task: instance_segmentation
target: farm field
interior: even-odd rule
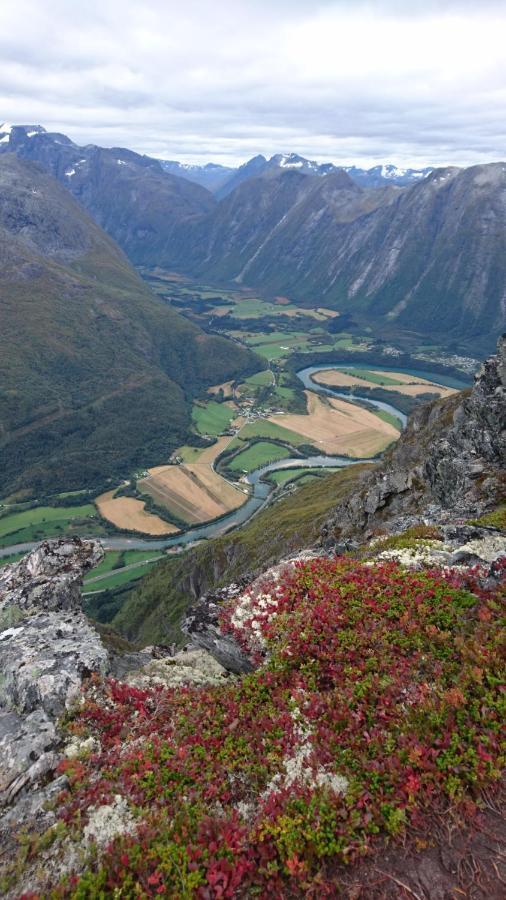
[[[17,562],[26,555],[23,551],[22,553],[13,554],[9,556],[5,557],[0,557],[0,567]]]
[[[329,386],[344,387],[381,387],[385,389],[410,396],[417,396],[429,392],[444,397],[450,396],[455,390],[438,384],[422,378],[403,373],[395,373],[395,376],[387,375],[380,371],[372,371],[353,368],[349,370],[337,370],[331,369],[319,372],[313,376],[313,380],[317,383]]]
[[[95,507],[91,504],[84,504],[79,506],[63,507],[40,506],[24,510],[10,512],[0,518],[0,546],[18,543],[41,540],[51,537],[57,537],[66,533],[83,533],[103,534],[104,530],[100,523]]]
[[[399,432],[392,424],[383,420],[371,412],[353,404],[333,398],[322,398],[309,391],[305,391],[308,415],[290,414],[272,416],[267,420],[305,436],[307,440],[329,454],[343,454],[357,458],[372,456],[382,451],[394,440],[398,438]]]
[[[146,567],[163,556],[159,550],[147,551],[106,551],[104,560],[85,577],[83,585],[83,593],[111,589],[135,579],[147,571]]]
[[[235,457],[228,464],[228,468],[241,474],[244,471],[249,472],[269,463],[292,456],[292,452],[287,448],[265,441],[260,441],[253,444]]]
[[[178,533],[179,529],[174,525],[164,521],[158,516],[146,511],[144,501],[129,497],[114,497],[116,488],[99,496],[96,500],[96,504],[102,516],[121,530],[132,530],[146,534],[159,536]]]
[[[203,406],[197,403],[193,404],[192,416],[193,422],[197,430],[202,434],[208,434],[216,437],[229,427],[231,422],[235,415],[234,409],[230,406],[224,403],[220,403],[211,400]]]
[[[257,437],[273,438],[290,444],[295,447],[303,444],[312,443],[307,437],[289,429],[265,419],[259,419],[255,421],[247,424],[241,429],[240,434],[234,438],[230,446],[234,448],[246,440]]]
[[[283,485],[295,479],[298,483],[308,476],[311,478],[316,477],[323,477],[328,474],[331,474],[341,469],[330,467],[319,468],[313,467],[301,467],[296,468],[280,470],[270,473],[269,479],[273,481],[278,485]]]
[[[214,471],[211,464],[212,460],[202,460],[202,455],[197,463],[156,467],[149,470],[149,476],[137,482],[139,490],[150,495],[158,505],[164,506],[170,513],[188,524],[197,524],[217,518],[241,506],[247,498],[247,494],[235,487]]]

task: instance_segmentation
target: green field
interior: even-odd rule
[[[217,436],[229,427],[230,423],[235,415],[235,411],[230,407],[224,404],[213,401],[209,401],[203,406],[194,403],[192,413],[193,422],[198,431],[202,434],[208,434],[213,436]]]
[[[89,533],[102,534],[106,532],[100,524],[100,517],[93,503],[72,507],[57,507],[43,506],[7,514],[0,518],[0,547],[13,543],[21,543],[40,540],[50,537],[54,537],[70,531],[76,533],[83,530]]]
[[[245,450],[228,463],[228,468],[236,472],[240,472],[244,471],[249,472],[266,464],[281,459],[290,457],[291,453],[289,449],[264,441],[259,441]]]
[[[293,431],[266,420],[260,419],[254,422],[246,424],[241,430],[238,436],[229,445],[230,449],[234,449],[244,441],[256,437],[273,438],[290,444],[296,446],[309,443],[307,438]]]
[[[250,347],[255,347],[258,345],[263,345],[281,343],[297,342],[306,339],[306,334],[302,332],[266,332],[256,334],[252,337],[246,339],[246,341]]]
[[[127,551],[106,551],[105,558],[99,565],[89,572],[84,581],[84,585],[89,591],[109,589],[139,577],[139,574],[143,574],[147,566],[142,564],[150,560],[154,561],[162,555],[160,550],[144,551],[129,550]],[[109,571],[112,577],[95,580],[98,576],[106,575]],[[126,567],[133,566],[135,562],[139,564],[133,568],[127,569]],[[124,564],[118,567],[118,563]]]
[[[314,467],[302,467],[290,469],[280,470],[269,474],[269,480],[274,481],[277,485],[282,485],[294,480],[304,484],[308,477],[311,479],[317,477],[323,477],[334,472],[339,471],[339,468],[329,467],[318,468]]]
[[[294,347],[292,343],[286,340],[282,345],[276,344],[265,344],[255,345],[254,350],[255,352],[269,361],[282,358],[291,352]]]
[[[402,422],[395,416],[387,411],[375,409],[374,414],[384,421],[387,422],[397,429],[397,430],[402,431]]]
[[[18,562],[26,554],[22,552],[22,553],[13,554],[9,556],[5,557],[0,557],[0,567],[13,563]]]
[[[180,456],[185,463],[192,463],[196,462],[202,453],[204,448],[198,448],[187,445],[181,447],[176,451],[176,455]]]
[[[253,375],[245,380],[244,384],[255,386],[269,386],[273,384],[273,373],[269,370],[264,370]]]
[[[141,562],[136,566],[129,569],[122,568],[112,572],[110,577],[101,579],[95,582],[85,581],[83,593],[88,594],[101,591],[111,590],[137,580],[147,574],[160,555],[158,553],[156,557],[143,563]]]

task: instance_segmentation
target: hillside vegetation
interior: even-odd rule
[[[0,497],[15,492],[33,495],[103,484],[108,477],[128,474],[134,467],[157,463],[184,441],[191,423],[191,398],[211,384],[262,368],[262,363],[247,350],[221,337],[209,336],[150,293],[114,242],[102,232],[67,191],[34,165],[4,154],[0,159],[0,306],[3,320],[0,332],[0,446],[1,452]]]
[[[193,600],[205,592],[240,578],[246,573],[257,572],[287,555],[313,543],[318,538],[322,526],[332,508],[354,490],[370,467],[365,465],[354,465],[300,488],[296,493],[270,505],[243,527],[228,535],[208,541],[177,558],[169,559],[157,565],[130,595],[113,621],[114,627],[128,638],[141,644],[182,642],[180,624],[186,610]]]

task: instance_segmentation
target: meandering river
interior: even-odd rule
[[[100,537],[105,549],[114,550],[145,549],[164,549],[191,545],[198,541],[222,535],[245,523],[266,504],[275,487],[261,479],[269,472],[292,468],[322,468],[327,467],[338,468],[371,461],[370,459],[353,459],[341,456],[326,456],[317,455],[307,458],[290,458],[271,463],[251,472],[246,479],[252,488],[251,495],[241,507],[219,520],[198,526],[164,539],[149,540],[135,537],[113,536]],[[323,365],[310,366],[298,371],[297,375],[306,388],[320,391],[347,401],[361,400],[396,417],[405,426],[408,417],[401,411],[389,403],[371,399],[358,393],[348,394],[312,381],[312,376],[317,372],[332,369],[350,369],[357,368],[357,364],[349,365],[327,363]],[[407,369],[396,369],[375,365],[373,369],[393,373],[399,372],[431,380],[446,386],[462,389],[468,386],[463,382],[459,383],[456,379],[424,371]],[[40,542],[13,545],[0,548],[0,557],[31,550]]]

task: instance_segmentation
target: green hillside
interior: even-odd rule
[[[251,352],[221,337],[209,336],[150,293],[114,242],[94,223],[65,189],[34,165],[5,154],[0,160],[0,260],[2,267],[0,294],[2,325],[0,332],[0,497],[15,492],[31,495],[105,484],[107,478],[127,475],[133,468],[156,463],[185,439],[191,423],[191,399],[211,384],[258,370],[263,364]]]

